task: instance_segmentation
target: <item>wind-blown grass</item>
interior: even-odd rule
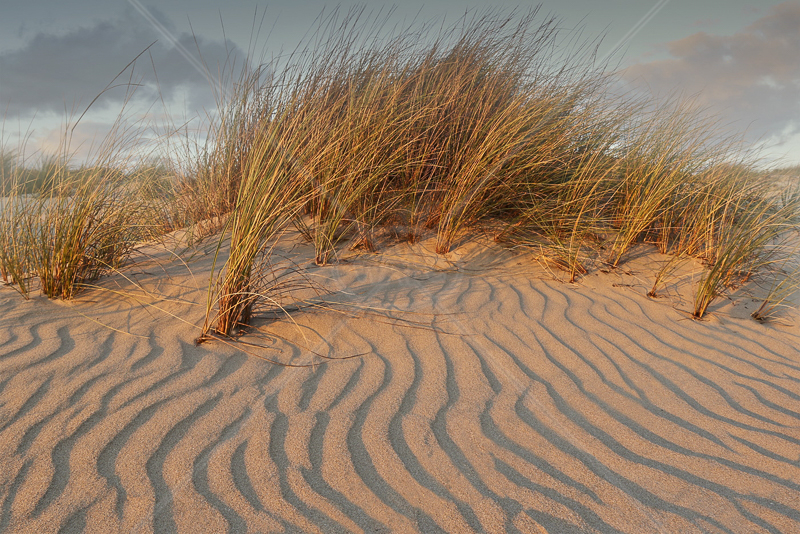
[[[384,226],[412,241],[427,230],[435,233],[437,253],[448,253],[460,235],[486,223],[500,228],[497,239],[543,252],[575,281],[598,256],[617,267],[633,243],[650,241],[664,253],[699,257],[712,266],[699,288],[695,313],[700,316],[739,269],[756,269],[764,260],[764,244],[783,226],[788,209],[780,209],[759,189],[748,188],[754,158],[689,100],[675,99],[660,104],[649,99],[611,96],[614,77],[593,62],[592,44],[561,39],[554,18],[537,22],[536,9],[523,16],[469,15],[449,29],[407,28],[385,36],[380,20],[366,19],[358,9],[343,15],[337,11],[320,21],[313,43],[280,61],[241,75],[234,98],[222,104],[215,142],[201,160],[207,183],[227,200],[214,202],[230,212],[231,260],[215,286],[210,302],[218,302],[217,332],[227,334],[240,322],[247,322],[254,298],[247,281],[256,257],[290,220],[314,245],[317,265],[333,262],[343,241],[374,250],[374,235]]]
[[[273,242],[292,223],[313,245],[318,266],[335,262],[343,246],[377,250],[380,234],[415,241],[427,233],[438,253],[447,254],[462,237],[479,228],[492,228],[498,242],[542,254],[576,281],[600,261],[616,268],[635,243],[650,242],[665,254],[696,258],[709,265],[698,286],[693,313],[700,318],[719,294],[786,255],[786,247],[773,241],[799,222],[800,193],[771,191],[755,171],[756,156],[690,101],[677,98],[661,102],[644,97],[615,95],[615,74],[594,59],[595,43],[563,35],[555,18],[539,19],[537,9],[523,14],[470,13],[449,28],[418,24],[386,32],[386,19],[366,17],[362,10],[336,11],[320,18],[310,41],[267,65],[245,66],[231,81],[229,94],[218,93],[218,109],[199,157],[159,167],[142,168],[134,182],[117,152],[80,171],[67,166],[62,153],[23,174],[12,155],[2,155],[3,174],[16,176],[13,198],[36,190],[1,219],[0,275],[27,295],[30,276],[38,276],[46,293],[68,297],[75,286],[119,266],[141,234],[120,230],[142,219],[153,233],[193,225],[195,238],[220,230],[217,260],[210,281],[204,334],[230,335],[249,320],[257,303],[273,299],[259,281],[269,277]],[[220,251],[230,237],[230,254],[223,263]],[[669,270],[658,273],[652,294]]]
[[[257,257],[264,252],[264,248],[291,219],[300,207],[298,193],[300,189],[295,182],[297,178],[289,171],[286,159],[292,147],[281,146],[273,131],[265,131],[255,137],[249,156],[243,163],[238,201],[228,221],[231,236],[230,255],[218,280],[214,280],[212,271],[212,286],[209,296],[216,295],[215,302],[209,301],[206,317],[207,321],[203,329],[204,335],[212,328],[208,321],[213,305],[218,307],[214,329],[217,333],[228,336],[239,324],[249,324],[254,303],[259,296],[253,282],[259,274],[254,272]],[[221,240],[216,253],[222,245]]]
[[[72,165],[73,155],[69,145],[71,128],[66,128],[59,148],[55,153],[43,156],[39,165],[33,168],[23,165],[24,158],[4,167],[2,179],[5,201],[0,213],[0,273],[4,282],[11,285],[27,298],[38,281],[38,290],[51,298],[71,299],[83,285],[121,267],[127,260],[134,246],[158,234],[153,209],[157,195],[143,195],[143,184],[150,181],[132,177],[130,171],[134,166],[130,149],[137,144],[141,130],[126,127],[118,120],[111,132],[87,158],[88,163],[78,167]]]
[[[754,319],[762,322],[771,320],[778,316],[781,309],[792,306],[788,303],[792,297],[796,296],[800,287],[800,267],[795,264],[794,268],[787,272],[783,269],[777,274],[773,280],[770,288],[759,306],[751,315]],[[786,262],[783,262],[782,267],[786,268]]]
[[[745,181],[738,193],[723,210],[718,225],[720,229],[716,234],[711,265],[701,278],[696,291],[693,314],[695,318],[702,318],[710,305],[726,288],[739,285],[750,279],[759,270],[778,261],[786,261],[790,250],[786,244],[780,242],[781,236],[792,228],[792,221],[800,207],[800,203],[791,203],[777,206],[769,200],[766,192],[768,185],[758,181],[750,187]]]

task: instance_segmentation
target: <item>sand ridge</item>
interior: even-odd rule
[[[741,314],[733,301],[719,303],[709,321],[692,321],[680,310],[686,287],[673,283],[665,300],[645,297],[647,272],[633,262],[623,271],[589,274],[578,284],[558,283],[529,257],[483,243],[466,243],[442,259],[422,244],[399,244],[378,255],[363,255],[312,272],[333,292],[325,298],[339,304],[327,310],[312,309],[276,320],[257,319],[258,332],[243,339],[269,346],[259,353],[285,363],[315,363],[303,369],[273,365],[218,340],[196,346],[213,246],[209,245],[186,265],[162,251],[159,262],[144,263],[99,283],[105,290],[86,290],[75,302],[25,301],[8,288],[0,289],[0,532],[790,532],[800,530],[800,335],[795,325],[761,325]],[[282,251],[298,259],[311,252],[295,243]]]

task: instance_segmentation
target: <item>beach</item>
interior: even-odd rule
[[[706,533],[800,533],[800,167],[793,153],[769,155],[796,133],[788,90],[794,82],[799,11],[786,4],[739,19],[741,32],[725,37],[711,31],[718,19],[681,23],[670,44],[662,31],[646,31],[656,47],[623,61],[629,42],[669,2],[662,0],[636,22],[636,9],[619,7],[613,20],[625,35],[606,39],[538,7],[467,9],[444,16],[351,6],[326,7],[313,20],[301,5],[307,30],[278,26],[301,40],[290,46],[261,43],[258,35],[277,21],[256,9],[245,49],[240,30],[211,38],[208,22],[172,38],[174,10],[156,13],[132,0],[124,9],[158,29],[155,40],[126,17],[115,26],[97,13],[94,29],[77,15],[23,33],[7,52],[3,79],[23,104],[8,103],[9,121],[31,126],[0,144],[0,533]],[[63,108],[66,117],[55,131],[52,112]],[[166,42],[170,67],[156,66]],[[204,8],[186,4],[187,22]],[[89,103],[68,111],[66,101]]]
[[[251,330],[235,340],[197,343],[204,316],[207,286],[216,241],[198,247],[190,261],[177,260],[167,246],[136,250],[133,266],[103,279],[69,303],[35,296],[27,302],[8,286],[0,290],[0,532],[792,532],[800,530],[800,344],[796,311],[784,313],[781,321],[761,324],[748,316],[758,303],[740,292],[714,302],[705,321],[691,319],[691,290],[699,267],[690,263],[665,283],[659,299],[646,297],[660,255],[643,245],[617,270],[593,270],[573,284],[555,280],[565,274],[483,239],[473,238],[444,255],[434,254],[435,240],[390,245],[379,254],[350,253],[334,264],[306,271],[327,293],[314,298],[327,304],[282,315],[256,312]],[[289,235],[272,256],[313,261],[314,248]]]

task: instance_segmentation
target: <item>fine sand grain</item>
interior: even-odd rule
[[[197,346],[213,249],[210,244],[185,264],[154,246],[135,266],[64,303],[38,297],[26,302],[9,288],[0,288],[0,532],[583,532],[678,533],[800,532],[800,340],[795,315],[786,314],[780,323],[760,324],[748,317],[757,304],[740,292],[714,303],[707,321],[690,320],[692,279],[698,267],[689,262],[666,283],[659,300],[645,297],[652,284],[654,255],[644,250],[615,272],[591,272],[578,284],[559,283],[530,257],[481,242],[464,243],[446,257],[434,255],[432,241],[399,245],[307,273],[328,290],[327,305],[276,319],[256,317],[254,330],[232,345],[215,340]],[[314,257],[312,248],[289,241],[281,250],[298,261]],[[292,364],[315,364],[308,368],[271,364],[257,356]]]

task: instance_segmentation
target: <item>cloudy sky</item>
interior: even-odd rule
[[[146,113],[157,121],[166,107],[175,122],[188,121],[215,106],[210,81],[202,74],[201,57],[214,76],[227,57],[244,57],[252,42],[254,20],[264,22],[256,49],[266,56],[294,48],[313,26],[316,15],[336,4],[318,1],[280,0],[267,4],[242,0],[65,0],[30,0],[4,6],[0,26],[0,111],[3,117],[3,139],[8,146],[18,142],[19,135],[30,135],[29,146],[52,146],[66,115],[77,117],[133,58],[148,49],[116,82],[132,80],[140,84],[128,109],[134,117]],[[625,52],[620,61],[626,81],[660,94],[676,91],[694,95],[754,142],[766,143],[768,157],[783,157],[786,164],[800,162],[800,1],[698,0],[555,0],[542,2],[541,15],[558,15],[563,29],[582,28],[584,38],[604,35],[599,54],[602,58],[620,46]],[[394,8],[394,20],[401,24],[416,19],[454,21],[468,9],[483,9],[486,3],[472,2],[407,0]],[[83,141],[102,133],[121,108],[126,89],[117,86],[104,93],[82,120],[78,133]],[[534,4],[495,0],[491,7],[528,9]],[[387,11],[393,4],[368,1],[366,11]],[[365,4],[341,2],[341,8]]]

